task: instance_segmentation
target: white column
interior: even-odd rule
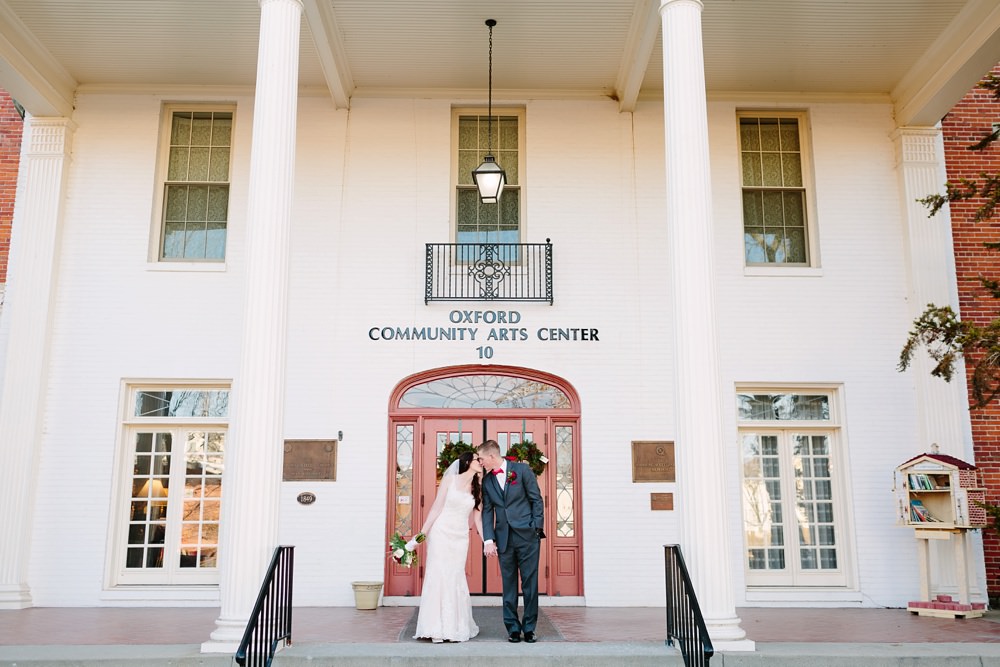
[[[911,318],[917,318],[931,302],[940,307],[949,305],[958,313],[959,306],[950,215],[947,205],[933,217],[918,200],[942,191],[946,176],[943,160],[943,146],[940,129],[933,127],[902,127],[892,134],[896,147],[897,167],[904,219],[904,250],[909,291],[908,298]],[[907,373],[915,386],[918,440],[913,445],[912,455],[931,451],[936,443],[941,452],[970,462],[974,459],[964,363],[958,362],[953,381],[947,382],[930,374],[934,363],[924,350],[918,350]],[[955,550],[942,540],[935,540],[929,548],[931,554],[929,572],[931,593],[961,591],[967,584],[955,574],[966,571],[966,563],[957,563]],[[972,596],[979,601],[985,599],[985,566],[982,554],[981,536],[970,539],[975,560]]]
[[[939,128],[898,128],[893,135],[896,146],[901,195],[903,199],[906,267],[909,285],[910,315],[916,319],[930,302],[940,306],[950,305],[958,312],[958,299],[950,219],[947,206],[933,217],[929,217],[927,208],[917,200],[942,191],[946,175],[940,153],[942,149]],[[919,442],[914,443],[914,454],[931,451],[932,444],[938,444],[941,452],[971,462],[973,455],[964,368],[960,364],[951,383],[930,375],[934,363],[923,350],[919,349],[908,372],[915,384],[917,395]]]
[[[0,609],[14,609],[32,606],[28,575],[37,462],[42,438],[50,332],[55,296],[64,195],[73,124],[66,118],[31,118],[25,125],[13,224],[9,279],[3,317],[10,321],[0,418],[0,521]]]
[[[676,448],[678,508],[681,531],[681,545],[713,643],[723,650],[753,650],[754,643],[746,638],[735,609],[729,532],[732,527],[724,505],[728,492],[724,471],[727,467],[722,426],[723,405],[732,405],[732,398],[722,399],[715,314],[712,201],[701,23],[702,0],[661,0],[663,47],[667,219],[673,284],[676,379]]]
[[[231,652],[237,648],[277,541],[282,452],[285,377],[289,234],[294,184],[299,38],[302,8],[300,0],[260,0],[261,16],[250,169],[242,352],[238,376],[234,379],[231,422],[227,445],[220,541],[221,612],[210,640],[202,645],[202,652]]]

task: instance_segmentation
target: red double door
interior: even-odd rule
[[[501,453],[505,453],[509,444],[525,441],[533,441],[549,461],[538,482],[544,505],[544,528],[548,539],[542,541],[539,568],[539,593],[545,595],[581,595],[579,524],[579,503],[575,484],[566,485],[566,479],[576,479],[574,427],[562,426],[559,431],[563,447],[555,447],[556,424],[549,418],[448,419],[444,418],[421,418],[414,425],[412,448],[412,497],[406,509],[413,532],[418,531],[432,505],[437,488],[436,465],[438,454],[445,444],[459,440],[476,446],[488,438],[501,444]],[[470,517],[470,535],[466,571],[470,593],[474,595],[501,595],[502,587],[498,557],[483,557],[483,544]],[[386,595],[419,595],[423,577],[423,568],[402,569],[390,562],[387,568]],[[400,511],[398,503],[389,505]],[[560,450],[564,460],[560,466]]]

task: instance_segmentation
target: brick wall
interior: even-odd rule
[[[1000,303],[985,293],[977,279],[981,274],[1000,279],[1000,255],[983,247],[984,242],[1000,240],[1000,215],[994,215],[993,219],[975,224],[972,217],[978,205],[976,200],[951,205],[951,212],[959,295],[962,319],[984,325],[1000,314]],[[974,89],[945,117],[942,124],[948,180],[954,182],[961,178],[975,179],[980,172],[1000,173],[1000,143],[994,143],[984,151],[969,151],[967,147],[975,143],[991,130],[992,123],[1000,121],[1000,101],[995,101],[988,90]],[[971,410],[971,420],[976,462],[987,490],[987,502],[1000,505],[1000,401],[994,400],[987,408]],[[994,531],[984,531],[984,540],[988,590],[991,598],[1000,597],[1000,536]],[[1000,64],[992,70],[994,74],[1000,75]]]
[[[11,231],[20,153],[23,123],[10,95],[6,91],[0,90],[0,284],[5,283],[10,245]]]

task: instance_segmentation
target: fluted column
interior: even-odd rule
[[[42,433],[49,341],[58,265],[60,230],[73,124],[66,118],[31,118],[25,125],[24,148],[21,158],[12,234],[9,280],[3,314],[10,321],[0,418],[0,521],[0,609],[15,609],[33,606],[27,579],[34,505],[33,492]]]
[[[957,313],[959,308],[950,216],[946,207],[933,217],[929,217],[927,208],[917,200],[941,191],[946,178],[940,129],[928,127],[903,127],[893,133],[896,150],[899,183],[904,213],[904,249],[909,292],[908,297],[911,318],[917,318],[930,303],[940,306],[950,305]],[[960,361],[954,378],[950,383],[931,375],[934,363],[924,350],[918,350],[908,371],[916,390],[918,441],[913,444],[912,455],[931,451],[936,443],[941,453],[972,462],[973,452],[964,367]],[[975,575],[970,587],[974,598],[985,599],[981,584],[985,583],[980,538],[969,540],[955,536],[956,544],[961,543],[964,548],[958,549],[948,542],[937,540],[920,547],[923,559],[928,549],[933,556],[922,567],[930,566],[931,594],[964,592],[968,597],[969,583],[961,579],[967,571]],[[973,563],[962,562],[971,555]]]
[[[237,648],[277,540],[282,452],[286,350],[289,234],[294,184],[299,39],[302,7],[300,0],[260,0],[261,18],[250,166],[243,332],[240,363],[232,394],[232,411],[223,482],[222,524],[220,528],[221,612],[210,641],[202,645],[202,652],[229,652]]]
[[[947,207],[933,217],[929,217],[927,208],[916,200],[941,191],[946,177],[942,165],[939,128],[899,128],[893,135],[896,147],[901,194],[906,217],[904,226],[910,313],[915,319],[930,302],[940,306],[950,305],[958,312],[958,298],[950,220]],[[919,439],[912,454],[931,451],[932,444],[939,444],[941,452],[967,460],[971,459],[971,434],[966,440],[966,433],[971,431],[968,425],[968,403],[964,371],[960,365],[954,380],[948,383],[930,374],[934,361],[922,349],[915,355],[909,373],[916,386],[918,413]]]
[[[732,398],[723,399],[720,384],[715,308],[711,183],[701,23],[701,0],[661,0],[663,48],[667,226],[675,308],[674,323],[676,378],[676,449],[678,508],[681,531],[681,545],[713,643],[728,650],[753,650],[736,616],[728,534],[732,527],[724,505],[728,494],[724,473],[726,467],[722,426],[723,405],[732,405]]]

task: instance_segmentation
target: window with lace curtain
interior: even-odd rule
[[[170,107],[165,108],[160,186],[157,193],[159,208],[156,258],[161,261],[221,262],[225,259],[228,224],[232,128],[234,117],[233,109],[228,107]]]
[[[814,266],[815,254],[812,246],[814,237],[810,230],[810,199],[806,153],[805,114],[785,112],[738,113],[741,164],[745,262],[747,266],[773,265]]]
[[[455,243],[522,243],[522,174],[521,155],[523,111],[516,109],[505,109],[501,112],[495,111],[491,125],[485,113],[456,110],[454,117],[454,140],[456,161],[455,188]],[[506,174],[506,185],[497,204],[482,204],[471,174],[479,165],[490,151]]]

